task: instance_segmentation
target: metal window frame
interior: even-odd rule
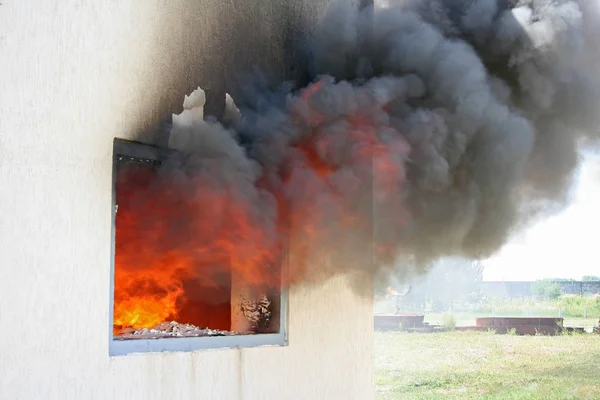
[[[280,325],[279,333],[232,336],[177,338],[146,339],[132,340],[113,340],[114,307],[115,245],[116,231],[116,193],[117,163],[120,156],[151,160],[152,161],[164,161],[168,158],[177,155],[176,151],[170,149],[153,146],[137,142],[115,138],[113,144],[111,219],[111,249],[110,272],[109,305],[108,333],[109,337],[109,356],[120,356],[139,353],[172,352],[185,352],[215,349],[248,348],[252,347],[275,346],[280,347],[288,345],[288,291],[282,286],[280,298]],[[286,273],[287,260],[283,260],[282,275]]]

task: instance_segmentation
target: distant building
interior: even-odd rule
[[[478,284],[483,295],[487,297],[529,297],[533,296],[533,292],[532,287],[535,282],[529,281],[485,281]],[[587,295],[600,294],[600,282],[596,281],[556,281],[555,283],[560,285],[563,294]]]

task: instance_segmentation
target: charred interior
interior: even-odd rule
[[[222,243],[231,239],[218,230],[228,228],[225,222],[220,227],[209,224],[203,218],[215,207],[214,196],[207,196],[205,202],[194,192],[189,191],[178,175],[177,160],[180,155],[176,151],[116,139],[114,170],[114,285],[113,336],[115,340],[148,339],[183,337],[246,335],[261,333],[279,333],[280,325],[281,288],[274,285],[260,285],[260,276],[252,283],[231,269],[231,255],[227,251],[235,251],[235,243]],[[270,273],[281,276],[281,263],[272,266]],[[275,282],[272,275],[264,281]]]

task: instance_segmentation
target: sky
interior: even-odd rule
[[[600,153],[587,152],[582,157],[582,161],[572,191],[572,201],[568,207],[561,212],[531,225],[528,229],[516,234],[498,253],[484,261],[483,279],[487,281],[494,280],[512,281],[517,280],[534,280],[546,278],[567,278],[580,279],[584,275],[600,275]]]

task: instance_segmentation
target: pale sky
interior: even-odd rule
[[[547,278],[570,278],[579,279],[584,275],[600,275],[600,154],[588,152],[583,158],[578,177],[573,188],[573,201],[564,211],[533,225],[525,231],[517,235],[493,257],[484,261],[485,268],[483,276],[484,280],[533,280]]]

